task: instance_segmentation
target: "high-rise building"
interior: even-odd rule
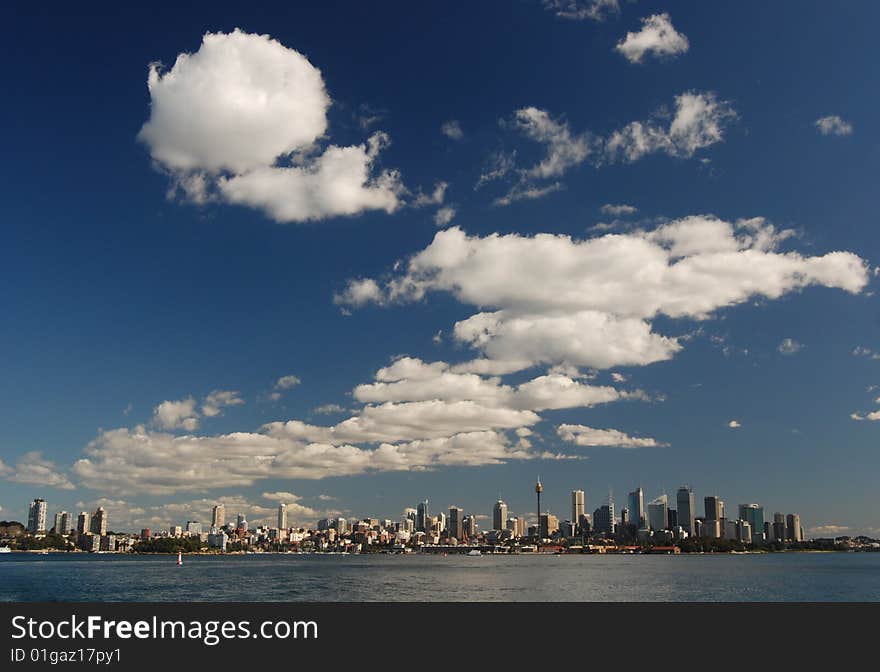
[[[90,528],[90,515],[87,511],[83,511],[78,514],[76,530],[78,535],[83,535],[89,532]]]
[[[773,522],[771,530],[773,540],[782,542],[786,540],[786,526],[785,515],[780,512],[775,512],[773,515]]]
[[[225,505],[221,504],[216,504],[212,510],[212,514],[211,527],[218,530],[225,525]]]
[[[684,485],[679,488],[676,495],[677,507],[677,521],[680,526],[692,536],[694,533],[694,516],[695,518],[694,495],[692,490],[689,485]]]
[[[644,505],[644,497],[642,487],[637,487],[634,491],[629,493],[628,497],[629,523],[639,528],[643,527],[646,523],[646,519]]]
[[[61,511],[56,513],[53,528],[54,532],[59,535],[68,535],[71,531],[71,515],[66,511]]]
[[[92,516],[90,530],[92,533],[98,536],[105,536],[107,533],[107,511],[102,507],[98,507]]]
[[[539,522],[539,533],[541,538],[548,538],[559,529],[559,521],[556,516],[548,512],[540,515]]]
[[[283,530],[288,530],[287,507],[286,503],[280,503],[278,507],[277,518],[277,525],[278,529]]]
[[[447,526],[449,537],[459,540],[463,540],[463,520],[464,516],[463,509],[452,505],[449,509],[448,520],[448,524]]]
[[[677,510],[669,508],[667,510],[667,529],[674,530],[678,525],[678,519]]]
[[[493,530],[497,530],[499,531],[503,530],[507,519],[508,507],[506,503],[499,499],[495,504],[493,510]]]
[[[631,522],[630,515],[630,511],[628,507],[625,507],[621,510],[620,517],[621,530],[625,530],[629,526]]]
[[[536,533],[540,539],[540,529],[541,507],[541,495],[543,490],[543,486],[540,480],[539,476],[535,486],[535,491],[537,499],[537,510]]]
[[[202,531],[202,524],[198,521],[187,521],[186,526],[186,533],[189,535],[196,536],[201,535]]]
[[[170,536],[178,538],[182,536],[183,532],[183,528],[177,525],[173,525],[169,527],[169,532]]]
[[[44,534],[47,530],[46,523],[48,506],[46,501],[41,498],[36,498],[29,504],[28,525],[28,531],[34,534]]]
[[[648,505],[648,523],[650,528],[656,531],[667,529],[668,522],[667,518],[668,502],[668,498],[666,494],[662,494],[653,500]]]
[[[786,535],[788,540],[796,542],[803,541],[803,534],[799,516],[798,514],[788,514],[786,517]]]
[[[739,519],[749,522],[751,533],[753,537],[752,541],[756,543],[763,541],[764,521],[764,512],[763,507],[758,504],[753,503],[749,504],[743,504],[739,505]]]
[[[706,496],[704,500],[705,520],[721,520],[724,516],[724,503],[716,496]]]
[[[417,505],[416,531],[427,532],[427,519],[429,515],[429,510],[428,501],[427,499]]]
[[[447,526],[447,517],[445,513],[439,512],[435,515],[437,526],[438,532],[441,533],[446,530]]]
[[[248,522],[244,513],[237,514],[236,529],[243,531],[247,531],[248,527]]]
[[[335,528],[338,533],[343,534],[347,533],[348,529],[348,522],[346,518],[342,517],[338,517],[335,522]]]
[[[571,510],[572,515],[571,520],[577,524],[585,514],[585,494],[583,490],[573,490],[571,493]]]
[[[613,503],[609,501],[609,504],[602,505],[593,512],[593,531],[600,533],[612,533],[614,526],[614,510]]]
[[[477,525],[476,517],[472,515],[464,516],[462,523],[464,538],[471,538],[476,536],[478,528]]]
[[[707,518],[702,520],[702,524],[700,526],[699,534],[700,538],[711,539],[716,539],[721,537],[721,519],[709,519]]]

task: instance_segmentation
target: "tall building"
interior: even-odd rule
[[[786,517],[786,535],[788,540],[798,542],[803,541],[803,535],[799,515],[797,514],[788,514]]]
[[[536,533],[540,539],[540,529],[541,507],[541,496],[543,489],[543,487],[539,476],[535,486],[535,491],[537,499],[537,520]]]
[[[225,506],[222,504],[218,504],[213,507],[212,512],[211,527],[218,530],[225,525]]]
[[[695,518],[694,495],[692,490],[689,485],[684,485],[679,488],[676,496],[677,506],[677,521],[680,526],[692,536],[694,533],[694,516]]]
[[[773,523],[771,529],[773,541],[786,541],[786,526],[785,515],[780,512],[775,512],[773,515]]]
[[[758,504],[753,503],[749,504],[741,504],[739,507],[739,518],[749,523],[751,532],[753,537],[752,542],[758,542],[763,541],[764,519],[764,512],[763,507]]]
[[[277,517],[277,527],[281,530],[288,530],[287,509],[287,505],[284,503],[280,503],[278,508]]]
[[[338,517],[335,522],[335,528],[338,533],[343,534],[347,533],[348,529],[348,522],[346,518],[342,517]]]
[[[48,506],[46,501],[41,498],[36,498],[29,504],[28,525],[28,531],[34,534],[41,534],[47,531],[46,523]]]
[[[648,505],[648,523],[650,528],[656,531],[667,529],[668,521],[667,522],[668,499],[667,494],[663,494],[652,500]]]
[[[183,528],[177,525],[173,525],[169,527],[169,532],[170,536],[177,538],[181,537],[183,533]]]
[[[436,516],[435,515],[438,532],[441,533],[446,530],[447,526],[447,515],[441,512],[438,512]]]
[[[454,506],[449,507],[448,520],[448,525],[447,525],[449,537],[459,540],[463,539],[463,520],[464,514],[462,508]]]
[[[674,530],[678,525],[678,519],[677,510],[669,508],[667,510],[667,529]]]
[[[620,518],[621,530],[625,530],[630,525],[631,521],[630,515],[630,511],[628,507],[624,507],[620,513]]]
[[[414,508],[405,508],[403,512],[404,518],[412,521],[414,530],[417,522],[417,510]]]
[[[635,525],[637,529],[643,527],[646,523],[646,519],[644,505],[644,497],[642,487],[637,487],[634,491],[629,493],[628,497],[629,523]]]
[[[427,519],[429,515],[429,510],[428,501],[427,499],[417,505],[416,531],[427,532]]]
[[[236,529],[244,531],[247,531],[248,527],[248,522],[244,513],[238,513],[237,516]]]
[[[477,536],[477,524],[476,517],[472,515],[469,515],[464,517],[462,525],[463,529],[463,534],[465,538],[469,538]]]
[[[609,501],[609,504],[603,505],[594,511],[593,516],[593,531],[600,533],[612,533],[614,525],[614,510],[613,503]]]
[[[559,529],[559,520],[555,515],[548,513],[543,513],[539,518],[539,532],[540,538],[548,538]]]
[[[78,535],[84,535],[90,531],[90,515],[87,511],[83,511],[78,514],[76,530]]]
[[[94,534],[100,536],[105,536],[107,533],[107,511],[102,507],[98,507],[92,516],[90,531]]]
[[[202,531],[202,524],[198,521],[187,521],[186,526],[186,534],[196,536],[201,535]]]
[[[706,496],[704,500],[705,520],[721,520],[724,516],[724,503],[716,496]]]
[[[499,499],[495,504],[493,510],[493,530],[497,530],[499,531],[504,530],[508,512],[508,507],[506,503]]]
[[[53,529],[55,534],[66,535],[70,533],[71,529],[71,515],[66,511],[59,511],[55,516]]]
[[[571,493],[571,503],[572,515],[571,520],[577,524],[585,514],[585,494],[583,490],[573,490]]]

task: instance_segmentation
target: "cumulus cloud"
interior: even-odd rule
[[[201,410],[203,415],[207,417],[215,417],[221,415],[224,408],[230,406],[243,405],[245,402],[240,396],[239,392],[228,390],[215,390],[205,397]]]
[[[852,134],[853,128],[851,124],[837,115],[830,115],[818,119],[814,122],[816,127],[822,135],[826,135],[847,136]]]
[[[323,415],[327,414],[331,414],[344,413],[347,409],[342,406],[338,404],[330,403],[331,404],[326,404],[315,407],[312,411],[314,413]]]
[[[851,528],[848,526],[836,524],[825,524],[809,528],[808,532],[812,535],[825,536],[837,536],[844,535],[849,532]]]
[[[456,215],[456,208],[449,206],[445,206],[438,209],[434,216],[434,222],[437,227],[444,227],[449,225]]]
[[[630,63],[641,63],[646,55],[652,55],[658,57],[672,57],[687,52],[689,47],[688,40],[686,36],[676,31],[672,24],[669,14],[663,13],[641,19],[642,27],[638,32],[629,32],[615,47]]]
[[[562,424],[557,427],[557,434],[563,440],[581,446],[603,446],[627,448],[655,447],[667,445],[648,437],[642,438],[634,437],[615,429],[599,429],[577,424]]]
[[[4,475],[7,480],[18,483],[39,485],[71,491],[74,487],[63,470],[52,461],[44,457],[41,451],[31,451],[20,456],[13,469],[0,462],[0,475]]]
[[[852,354],[854,356],[861,357],[865,357],[874,360],[880,360],[880,353],[874,351],[869,348],[862,346],[858,346],[853,349]]]
[[[157,427],[168,430],[182,429],[188,431],[195,431],[199,426],[199,416],[196,401],[192,396],[188,398],[176,401],[166,400],[155,407],[153,417],[153,424]]]
[[[301,384],[301,379],[295,375],[290,374],[281,377],[277,380],[274,386],[275,390],[288,390],[300,384]]]
[[[480,312],[454,324],[453,338],[480,351],[483,356],[466,365],[475,373],[500,375],[536,364],[561,364],[601,368],[647,364],[672,358],[683,346],[683,339],[654,332],[653,321],[658,316],[696,320],[709,320],[717,310],[759,297],[774,299],[811,285],[834,287],[856,294],[869,282],[867,264],[855,254],[840,251],[809,257],[777,249],[792,233],[778,230],[761,218],[727,222],[707,214],[670,221],[656,228],[578,240],[554,234],[469,236],[457,226],[438,232],[429,246],[411,257],[388,281],[369,283],[369,292],[348,290],[352,305],[420,300],[429,292],[447,292],[462,303],[482,308]],[[336,299],[345,302],[345,293]]]
[[[147,145],[155,162],[172,176],[172,191],[180,190],[196,204],[214,199],[255,208],[279,222],[302,222],[375,210],[395,211],[405,190],[395,170],[376,171],[377,154],[389,143],[387,135],[375,132],[364,144],[345,147],[331,145],[321,151],[318,145],[327,131],[327,111],[331,103],[321,73],[302,54],[265,35],[250,34],[237,29],[230,33],[206,33],[196,53],[181,53],[167,72],[157,62],[149,66],[148,84],[151,100],[150,116],[137,137]]]
[[[574,135],[566,122],[552,118],[548,112],[534,107],[527,107],[516,111],[513,122],[522,135],[546,146],[546,156],[542,161],[525,171],[526,176],[538,178],[546,178],[560,176],[570,167],[582,163],[589,156],[591,149],[590,137],[586,134]]]
[[[571,20],[590,20],[601,22],[612,16],[620,13],[619,0],[543,0],[543,4],[546,10],[553,12],[558,17]]]
[[[797,341],[791,338],[785,338],[779,343],[777,350],[784,355],[793,355],[803,349],[803,345]]]
[[[456,140],[460,140],[464,138],[464,134],[459,122],[456,120],[448,120],[441,125],[441,130],[442,134],[451,139]]]
[[[638,212],[638,208],[634,206],[625,204],[604,204],[599,210],[604,214],[605,214],[617,217],[623,217],[632,215]]]
[[[735,419],[728,422],[727,425],[729,428],[734,429],[742,427],[741,423]]]

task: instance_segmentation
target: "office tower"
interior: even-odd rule
[[[624,507],[621,511],[620,517],[622,530],[625,530],[627,526],[631,523],[630,512],[628,508]]]
[[[211,527],[218,530],[225,525],[225,506],[222,504],[218,504],[213,507],[212,512]]]
[[[284,503],[280,503],[278,508],[277,517],[277,526],[279,530],[288,530],[287,511],[287,505]]]
[[[450,506],[448,514],[448,537],[463,540],[463,520],[464,516],[463,509],[455,506]]]
[[[662,494],[653,500],[648,505],[648,523],[650,528],[656,531],[667,529],[668,522],[667,518],[668,502],[668,498],[666,494]]]
[[[583,490],[573,490],[571,493],[571,501],[572,515],[571,520],[579,525],[580,518],[585,515],[585,494]]]
[[[510,532],[512,537],[515,538],[519,536],[519,519],[515,517],[507,518],[506,525],[506,529]]]
[[[348,522],[346,518],[342,517],[338,517],[335,522],[335,528],[338,534],[344,534],[348,532]]]
[[[724,519],[723,523],[724,523],[721,530],[722,538],[729,540],[737,540],[737,521],[728,519]]]
[[[771,530],[773,540],[783,542],[786,538],[786,528],[785,515],[780,512],[775,512],[773,515],[773,522]]]
[[[107,511],[102,507],[98,507],[92,516],[90,530],[94,535],[103,536],[107,534]]]
[[[555,515],[548,513],[543,513],[539,519],[539,533],[541,538],[548,538],[559,529],[559,523],[558,519]]]
[[[438,532],[441,533],[446,530],[448,523],[446,513],[438,512],[435,517],[437,524]]]
[[[736,538],[743,543],[752,543],[752,528],[748,520],[740,520],[736,521],[737,529]]]
[[[46,532],[47,504],[45,500],[41,498],[36,498],[29,504],[28,527],[28,531],[34,534],[41,534]]]
[[[668,529],[672,530],[678,526],[678,518],[676,509],[667,509],[667,521]]]
[[[414,527],[417,521],[417,510],[414,508],[405,508],[403,512],[404,518],[412,520]]]
[[[236,529],[244,531],[247,531],[248,527],[248,522],[244,513],[237,514]]]
[[[721,519],[710,519],[706,518],[701,521],[701,523],[698,535],[700,538],[711,539],[717,539],[721,537]]]
[[[723,506],[723,502],[716,496],[707,496],[704,498],[705,516],[705,520],[719,520],[724,517]]]
[[[684,485],[677,491],[677,518],[678,524],[692,536],[694,532],[694,516],[695,518],[694,495],[692,490],[688,485]]]
[[[493,511],[493,530],[503,530],[506,520],[507,520],[508,508],[507,504],[503,501],[499,499],[494,506]]]
[[[799,516],[798,514],[788,514],[786,517],[786,535],[788,540],[796,542],[803,541],[803,533]]]
[[[417,505],[416,530],[424,532],[427,531],[427,526],[426,522],[429,515],[428,499],[427,499]]]
[[[180,526],[171,525],[169,529],[169,532],[172,537],[181,537],[183,533],[183,528]]]
[[[468,539],[477,536],[477,524],[476,517],[472,515],[469,515],[464,517],[462,524],[464,537]]]
[[[600,533],[612,533],[614,524],[614,515],[613,502],[600,507],[593,512],[593,531]]]
[[[637,487],[634,491],[629,493],[628,497],[629,523],[635,525],[637,529],[642,527],[646,524],[646,520],[644,505],[644,497],[642,487]]]
[[[754,503],[749,504],[741,504],[739,507],[739,518],[748,522],[753,536],[753,541],[757,543],[763,541],[764,519],[764,514],[763,507]]]
[[[62,535],[66,535],[70,533],[71,518],[69,513],[66,511],[61,511],[56,513],[53,527],[55,534]]]
[[[151,538],[151,529],[149,528],[142,528],[140,534],[140,538],[146,540]]]
[[[187,521],[186,526],[186,534],[196,536],[202,534],[202,524],[198,521]]]
[[[541,507],[541,494],[543,490],[543,487],[539,477],[536,483],[535,487],[535,491],[537,499],[537,527],[536,529],[540,539],[540,529]]]

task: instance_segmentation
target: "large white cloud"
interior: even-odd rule
[[[371,300],[383,303],[420,299],[431,291],[449,292],[462,303],[488,309],[455,324],[454,337],[479,349],[489,360],[503,362],[565,364],[606,368],[618,365],[642,365],[670,358],[683,346],[675,337],[654,333],[652,320],[658,316],[704,320],[721,308],[737,305],[757,296],[772,299],[814,284],[857,293],[870,279],[866,263],[854,253],[837,251],[814,257],[777,249],[792,233],[778,230],[761,218],[729,222],[707,215],[674,220],[654,229],[575,240],[568,236],[550,234],[469,236],[457,226],[437,233],[429,246],[411,257],[402,270],[383,284],[373,281],[370,292],[357,295],[361,303]]]
[[[153,159],[172,174],[172,191],[180,190],[198,204],[213,198],[262,210],[278,222],[301,222],[374,210],[395,211],[405,190],[396,171],[374,171],[379,151],[389,143],[386,134],[376,133],[364,144],[345,147],[331,145],[322,151],[318,146],[327,129],[326,111],[331,103],[319,70],[302,54],[265,35],[249,34],[237,29],[230,33],[206,33],[198,52],[180,54],[168,72],[155,63],[150,66],[148,80],[151,102],[151,115],[138,135],[149,147]]]
[[[616,50],[632,63],[641,63],[647,54],[662,57],[670,57],[687,52],[689,45],[687,37],[675,30],[667,13],[660,13],[642,19],[642,28],[636,32],[630,32],[616,45]]]
[[[19,457],[14,468],[7,467],[0,461],[0,476],[5,476],[9,481],[26,484],[46,486],[66,490],[71,490],[75,487],[68,477],[64,468],[58,466],[51,460],[44,457],[41,451],[32,451],[24,454]]]
[[[615,429],[598,429],[583,425],[569,424],[558,425],[557,434],[563,440],[581,446],[598,446],[632,448],[656,447],[665,445],[650,437],[634,437]]]

